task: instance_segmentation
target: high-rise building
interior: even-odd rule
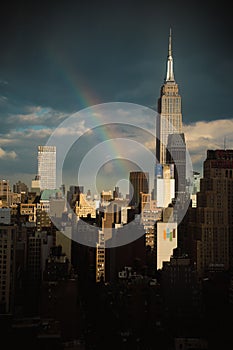
[[[132,171],[134,172],[130,172],[130,178],[129,176],[130,186],[129,190],[130,198],[131,202],[129,203],[133,206],[140,209],[141,197],[141,193],[149,193],[149,173],[147,173],[139,171]]]
[[[42,261],[41,260],[42,252],[41,254],[42,246],[42,234],[43,233],[34,231],[34,233],[28,237],[28,241],[27,260],[27,267],[28,281],[29,279],[31,285],[36,285],[38,286],[42,276],[41,265]]]
[[[19,193],[19,194],[23,193],[27,194],[28,192],[28,186],[24,183],[19,180],[16,184],[13,185],[13,192],[15,193]]]
[[[142,194],[141,205],[141,224],[143,225],[145,232],[146,246],[150,246],[153,250],[154,246],[155,230],[155,225],[157,221],[161,219],[161,217],[162,209],[157,207],[157,203],[156,201],[151,199],[151,194]]]
[[[9,180],[0,180],[0,206],[5,207],[9,207],[11,205],[12,201],[12,194],[11,192]]]
[[[54,146],[38,146],[38,174],[40,181],[40,190],[49,189],[56,189],[56,147]]]
[[[179,303],[180,307],[190,308],[194,298],[193,297],[193,290],[196,285],[197,288],[197,283],[198,281],[195,268],[194,268],[188,255],[181,254],[179,248],[175,248],[171,256],[170,261],[164,262],[162,270],[162,281],[164,293],[166,300],[170,307],[177,308],[177,304]],[[171,290],[173,291],[171,294]]]
[[[175,195],[175,188],[174,169],[174,165],[172,164],[156,164],[155,169],[155,193],[157,201],[157,207],[167,207],[172,201]]]
[[[199,172],[195,171],[193,171],[193,185],[191,191],[191,195],[192,207],[196,207],[197,205],[197,192],[201,191],[200,190],[200,180],[201,176]]]
[[[188,224],[190,234],[193,238],[192,253],[193,259],[196,264],[199,274],[203,276],[214,270],[225,270],[232,269],[233,265],[233,150],[208,150],[206,159],[204,162],[204,168],[203,177],[200,181],[200,192],[197,193],[197,207],[190,209],[192,213],[190,220]]]
[[[174,164],[175,190],[175,196],[178,197],[178,195],[186,192],[186,149],[185,138],[184,133],[178,134],[179,133],[175,133],[173,134],[169,134],[168,137],[167,152],[166,159],[167,163],[172,164]]]
[[[1,225],[0,228],[0,289],[0,313],[2,314],[13,313],[14,289],[15,285],[14,281],[15,275],[15,253],[16,247],[17,227],[12,225]]]
[[[167,63],[167,68],[166,75],[164,83],[161,88],[161,92],[160,97],[158,101],[158,111],[159,115],[157,119],[156,132],[156,152],[157,162],[161,164],[165,164],[167,151],[166,150],[168,142],[168,135],[173,134],[182,134],[182,124],[181,101],[181,97],[179,94],[178,84],[176,82],[174,76],[173,64],[172,49],[172,40],[171,31],[170,29]]]
[[[173,252],[173,249],[177,248],[177,224],[174,219],[173,214],[174,214],[173,207],[168,207],[163,209],[162,220],[157,222],[156,227],[156,235],[155,244],[157,259],[157,269],[162,269],[164,262],[170,261],[170,258]]]
[[[96,246],[96,282],[105,281],[105,239],[103,231],[99,230],[99,235],[98,233],[99,239],[99,241]]]

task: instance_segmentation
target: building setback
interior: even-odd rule
[[[158,111],[159,115],[156,121],[156,152],[157,162],[161,164],[165,164],[167,160],[167,152],[166,150],[168,142],[168,135],[173,134],[182,134],[182,124],[181,101],[181,97],[179,94],[178,84],[175,82],[173,66],[172,47],[172,41],[171,32],[170,30],[169,41],[168,53],[167,62],[167,68],[166,75],[164,83],[161,88],[160,97],[158,101]]]

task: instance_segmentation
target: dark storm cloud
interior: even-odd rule
[[[5,33],[1,45],[3,52],[0,61],[0,78],[9,81],[8,94],[13,94],[18,101],[27,104],[47,106],[57,109],[72,111],[82,108],[84,104],[78,93],[88,88],[98,97],[99,102],[114,101],[121,98],[125,101],[149,105],[156,105],[160,87],[164,77],[167,51],[167,38],[170,24],[173,28],[174,36],[174,54],[176,78],[182,90],[183,104],[187,121],[192,118],[214,118],[222,114],[230,114],[229,103],[230,95],[227,89],[231,84],[229,76],[232,72],[232,50],[229,45],[230,35],[227,11],[209,2],[195,2],[194,4],[185,2],[159,2],[141,1],[97,2],[71,1],[31,2],[10,2],[6,10],[1,31]],[[223,109],[211,103],[221,91]]]
[[[208,1],[203,2],[171,1],[84,1],[9,1],[2,5],[0,28],[1,33],[0,40],[1,53],[0,58],[0,144],[2,151],[1,164],[6,172],[12,172],[14,167],[19,171],[29,171],[29,163],[22,162],[23,152],[29,157],[35,157],[36,144],[45,142],[50,132],[67,114],[75,112],[90,104],[105,102],[120,101],[136,103],[157,109],[157,101],[165,74],[169,26],[173,31],[173,52],[175,77],[179,85],[183,108],[183,119],[186,124],[198,122],[232,118],[232,104],[233,48],[231,44],[231,13],[228,9],[228,3],[223,1],[221,5]]]

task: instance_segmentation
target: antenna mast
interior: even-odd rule
[[[224,138],[224,150],[226,150],[226,135]]]

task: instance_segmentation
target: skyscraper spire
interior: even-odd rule
[[[178,85],[175,81],[173,69],[172,46],[172,40],[171,29],[170,29],[168,50],[167,65],[167,70],[163,86],[162,84],[160,97],[158,101],[158,110],[159,116],[157,119],[156,134],[157,132],[156,141],[156,155],[157,159],[160,164],[166,164],[167,153],[168,137],[169,134],[182,134],[182,122],[181,99],[179,92]]]
[[[166,77],[165,81],[168,82],[175,82],[173,68],[172,48],[172,32],[170,27],[169,40],[168,53],[167,64],[167,68]]]
[[[170,27],[169,38],[169,46],[168,55],[169,57],[172,56],[172,31]]]

